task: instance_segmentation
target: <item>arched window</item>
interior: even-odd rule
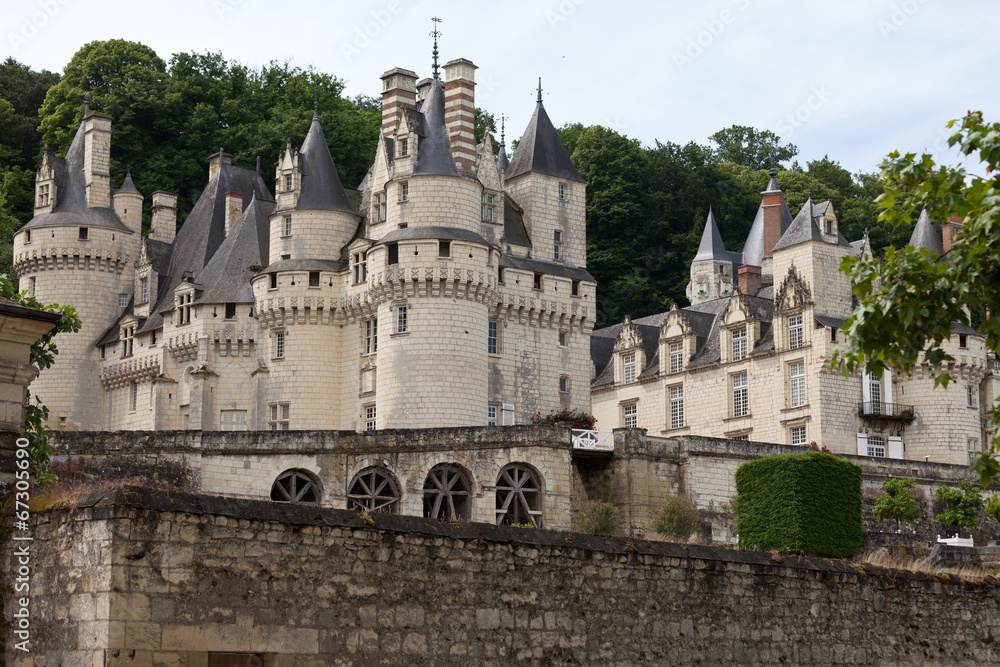
[[[348,498],[348,509],[373,513],[380,512],[398,514],[400,497],[399,487],[392,475],[388,470],[376,467],[369,467],[357,474],[349,487]]]
[[[280,474],[272,486],[270,497],[272,501],[306,504],[319,504],[321,495],[319,484],[315,477],[307,471],[296,469],[290,469]]]
[[[425,481],[423,488],[423,516],[446,521],[468,521],[470,516],[470,485],[466,476],[461,469],[454,465],[448,464],[442,464],[431,469]]]
[[[530,524],[537,528],[542,528],[541,485],[534,471],[524,464],[514,463],[504,467],[498,477],[496,487],[496,522],[501,525]]]
[[[886,457],[886,442],[884,438],[874,435],[869,435],[867,438],[867,455],[871,457]]]

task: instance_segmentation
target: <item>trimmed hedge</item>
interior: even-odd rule
[[[740,549],[795,552],[832,557],[851,557],[860,549],[864,540],[861,487],[862,472],[859,466],[826,453],[808,452],[757,459],[741,465],[735,476],[738,499],[736,524]]]

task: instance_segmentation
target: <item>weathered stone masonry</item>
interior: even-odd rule
[[[38,515],[34,546],[38,569],[32,585],[34,645],[30,654],[7,652],[10,665],[207,665],[210,652],[256,653],[268,665],[464,664],[501,661],[531,664],[709,664],[783,662],[790,664],[922,664],[981,665],[998,659],[995,637],[1000,635],[1000,582],[991,578],[977,585],[954,578],[892,571],[834,561],[473,524],[462,527],[410,517],[377,516],[369,526],[351,512],[252,501],[163,494],[129,488],[83,499],[77,509]]]

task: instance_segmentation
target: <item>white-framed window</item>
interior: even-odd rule
[[[284,358],[285,354],[285,331],[276,331],[275,335],[274,358]]]
[[[386,219],[386,195],[383,193],[376,193],[375,210],[375,217],[377,222],[384,222]]]
[[[564,347],[568,346],[568,332],[559,332],[558,336],[559,346]]]
[[[745,373],[731,375],[732,399],[732,415],[735,417],[741,417],[749,414],[748,388],[747,374]]]
[[[561,250],[562,238],[561,231],[557,230],[554,233],[554,247],[553,245],[554,253],[553,258],[558,261],[561,257]]]
[[[247,431],[247,410],[222,410],[220,413],[220,430],[225,431]]]
[[[499,324],[497,320],[488,320],[488,354],[498,354],[499,348],[498,344]]]
[[[515,406],[512,404],[502,404],[502,425],[515,425]]]
[[[623,383],[628,384],[634,382],[636,379],[636,357],[635,353],[630,353],[632,354],[623,355]]]
[[[290,403],[273,403],[269,404],[269,413],[268,426],[269,430],[289,430],[290,426]]]
[[[283,236],[290,236],[292,233],[292,216],[283,216]]]
[[[967,438],[967,444],[968,458],[970,463],[979,456],[979,438]]]
[[[624,428],[637,428],[637,403],[634,403],[622,406],[622,423]]]
[[[367,253],[362,252],[352,254],[352,259],[354,266],[354,283],[357,284],[364,283],[367,279]]]
[[[291,174],[285,174],[285,191],[287,192],[292,190],[293,183],[293,179]]]
[[[496,405],[489,405],[487,408],[487,426],[497,426],[497,414],[498,410]]]
[[[403,333],[407,332],[408,322],[407,305],[400,305],[396,307],[395,327],[395,333]]]
[[[408,186],[408,182],[401,182],[400,185],[400,201],[407,201],[409,192]]]
[[[149,281],[147,277],[142,277],[144,278],[140,278],[140,303],[144,303],[148,302],[149,296]]]
[[[882,385],[881,380],[877,374],[869,373],[865,376],[869,391],[869,399],[872,404],[872,411],[877,412],[881,411],[882,391]]]
[[[376,430],[376,419],[377,413],[375,405],[370,405],[365,407],[365,431],[372,431]]]
[[[867,455],[871,457],[886,457],[886,442],[884,438],[874,435],[869,435],[867,438]]]
[[[36,291],[36,277],[29,277],[29,296],[35,297]]]
[[[747,331],[745,328],[731,330],[731,361],[740,361],[746,357],[747,345]]]
[[[569,377],[564,375],[559,378],[559,390],[561,393],[565,393],[569,391]]]
[[[799,426],[790,428],[790,439],[792,445],[806,445],[806,426]]]
[[[133,381],[130,386],[130,393],[129,408],[130,412],[135,412],[137,408],[138,384]]]
[[[127,307],[129,298],[127,292],[119,294],[118,304],[121,309]]]
[[[559,182],[558,187],[558,197],[560,200],[565,199],[565,192],[566,188],[565,184]]]
[[[669,387],[670,423],[670,428],[674,429],[683,427],[685,418],[684,411],[684,394],[682,385],[678,385]]]
[[[370,320],[364,322],[364,354],[371,354],[377,352],[378,338],[377,317],[376,319]]]
[[[789,364],[789,389],[790,407],[795,408],[805,405],[806,399],[804,362],[800,361]]]
[[[128,357],[132,356],[134,349],[134,339],[135,325],[131,326],[122,327],[121,336],[123,345],[122,350],[122,357]]]
[[[487,222],[494,222],[495,216],[494,195],[489,195],[483,192],[482,199],[482,219]]]
[[[968,407],[975,407],[975,398],[976,400],[975,385],[967,385],[967,403]]]
[[[803,345],[803,323],[802,314],[794,315],[788,317],[788,349],[797,349]]]
[[[669,372],[672,374],[680,372],[683,370],[683,343],[679,342],[669,344]]]
[[[190,294],[183,294],[178,296],[178,325],[182,325],[191,321],[191,304],[193,295],[189,293]]]
[[[40,185],[39,206],[47,206],[50,201],[50,184]],[[30,233],[29,231],[27,241],[30,241]]]
[[[408,139],[400,139],[400,157],[404,157],[408,156]]]

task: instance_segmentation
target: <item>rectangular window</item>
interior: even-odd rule
[[[87,240],[89,237],[89,229],[86,227],[79,227],[79,240]]]
[[[25,233],[24,237],[24,241],[26,244],[31,242],[31,230],[26,230]]]
[[[749,412],[747,374],[742,373],[733,375],[731,380],[732,388],[732,413],[734,417],[740,417],[747,416]]]
[[[969,407],[975,407],[975,387],[972,385],[967,385],[967,403]]]
[[[400,139],[400,156],[404,157],[408,156],[408,139]]]
[[[376,406],[365,406],[365,431],[372,431],[376,430]]]
[[[877,375],[870,373],[866,376],[866,380],[868,383],[870,400],[872,404],[872,410],[876,413],[881,412],[881,381]]]
[[[979,456],[979,442],[978,438],[969,438],[967,441],[968,459],[970,463]]]
[[[373,320],[367,321],[364,324],[364,331],[365,339],[364,346],[365,354],[369,354],[377,352],[378,336],[377,319]]]
[[[574,280],[573,282],[572,280],[571,296],[579,296],[579,291],[580,281]]]
[[[29,277],[29,296],[35,297],[36,291],[36,277]]]
[[[623,428],[637,428],[637,404],[633,404],[629,405],[623,406]]]
[[[439,251],[438,256],[444,258],[450,257],[450,241],[439,241]]]
[[[502,404],[502,425],[515,425],[515,408],[513,404]]]
[[[967,335],[965,334],[960,334],[959,337],[959,347],[962,348],[967,348]]]
[[[247,423],[246,418],[247,414],[247,410],[222,410],[220,414],[220,430],[225,431],[247,431]]]
[[[670,414],[670,427],[673,429],[684,427],[684,411],[683,386],[673,386],[669,388]]]
[[[559,260],[561,256],[560,254],[561,246],[561,231],[554,231],[554,259]]]
[[[746,357],[747,345],[747,330],[744,328],[731,331],[731,350],[732,352],[731,361],[740,361]]]
[[[488,323],[488,354],[498,354],[498,333],[499,329],[497,320],[490,320]]]
[[[487,409],[487,426],[497,426],[497,407],[493,405],[489,405]]]
[[[376,203],[377,207],[377,221],[382,222],[386,220],[387,199],[385,193],[381,193],[377,195]]]
[[[559,346],[566,347],[568,343],[567,342],[568,334],[565,332],[559,332]]]
[[[137,401],[138,387],[137,382],[132,382],[130,386],[130,395],[129,410],[132,412],[136,411],[137,407]]]
[[[558,186],[558,198],[561,200],[565,198],[565,184],[560,183]]]
[[[391,265],[398,264],[399,259],[398,248],[398,244],[392,243],[387,245],[388,260],[388,264]]]
[[[275,349],[274,358],[283,358],[285,350],[285,331],[279,331],[275,333]]]
[[[400,201],[408,201],[408,183],[403,181],[400,185]]]
[[[269,405],[269,417],[268,424],[269,430],[289,430],[290,426],[290,405],[287,403],[273,403]]]
[[[318,287],[320,284],[320,271],[310,271],[309,274],[309,287]]]
[[[123,345],[122,352],[122,357],[128,357],[133,354],[134,336],[135,326],[128,327],[123,327],[121,333]]]
[[[498,283],[503,285],[504,281],[504,267],[498,267]]]
[[[804,406],[806,401],[805,383],[804,362],[796,362],[789,365],[790,407],[795,408]]]
[[[129,299],[128,294],[119,294],[119,307],[123,308],[127,307]]]
[[[886,453],[885,449],[885,440],[881,437],[873,435],[869,435],[867,438],[867,455],[871,457],[885,457]]]
[[[273,272],[270,276],[270,280],[269,285],[270,289],[276,289],[277,287],[277,274]]]
[[[229,320],[236,318],[236,303],[225,303],[225,319]]]
[[[679,343],[671,343],[669,347],[669,371],[671,374],[681,372],[683,369],[683,343],[677,342]]]
[[[634,382],[636,378],[636,355],[634,354],[623,355],[623,383],[628,384]]]
[[[543,274],[537,273],[534,274],[533,287],[534,289],[539,290],[541,289],[542,275]]]
[[[144,303],[148,302],[149,296],[149,292],[148,288],[149,284],[148,278],[144,277],[140,279],[140,303]]]
[[[396,312],[396,333],[405,333],[407,330],[407,306],[403,305],[397,307]]]
[[[283,216],[283,236],[290,236],[292,233],[292,216]]]
[[[803,325],[802,314],[790,316],[788,319],[788,349],[797,349],[803,345]]]
[[[291,191],[293,183],[292,174],[285,174],[285,191]]]
[[[794,427],[790,429],[791,443],[793,445],[806,445],[806,426],[801,426],[799,427]]]
[[[559,391],[563,393],[568,392],[568,386],[569,378],[566,376],[561,376],[559,379]]]

